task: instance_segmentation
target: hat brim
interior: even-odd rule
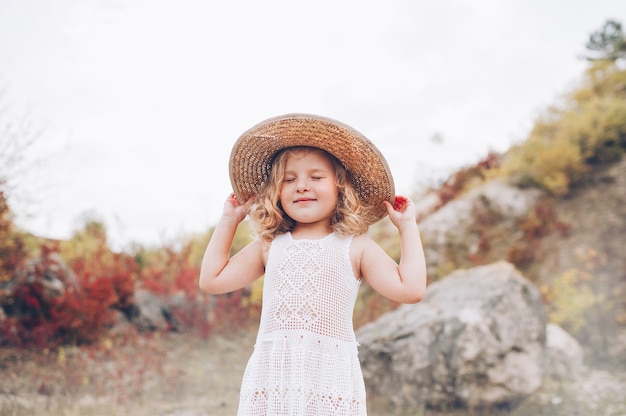
[[[372,224],[383,218],[387,213],[383,201],[387,200],[393,204],[395,193],[393,178],[385,158],[372,142],[359,132],[340,122],[324,117],[307,114],[288,114],[268,119],[252,127],[241,135],[232,148],[229,164],[230,178],[234,193],[239,201],[243,202],[258,194],[268,181],[272,162],[278,152],[289,147],[304,146],[319,148],[335,156],[344,166],[363,204],[372,208],[367,223]]]

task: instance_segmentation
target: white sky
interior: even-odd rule
[[[337,119],[366,134],[384,153],[392,169],[398,193],[412,193],[416,183],[478,160],[491,149],[502,151],[525,136],[536,114],[579,81],[586,64],[580,57],[590,33],[600,28],[608,17],[626,23],[626,2],[622,0],[402,0],[319,0],[315,1],[273,0],[208,1],[204,0],[0,0],[0,106],[9,109],[0,113],[0,124],[26,116],[42,134],[24,157],[35,167],[12,178],[10,203],[21,227],[45,237],[68,238],[79,225],[81,216],[90,211],[106,223],[112,245],[121,248],[132,242],[157,245],[188,233],[204,232],[219,219],[223,201],[230,190],[227,167],[231,145],[242,132],[265,118],[292,112],[309,112]],[[430,140],[436,132],[444,139],[440,145]]]

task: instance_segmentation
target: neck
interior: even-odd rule
[[[329,224],[308,224],[298,223],[291,232],[291,233],[294,238],[298,238],[315,239],[324,237],[333,232]]]

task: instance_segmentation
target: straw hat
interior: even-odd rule
[[[360,133],[343,123],[324,117],[306,114],[288,114],[268,119],[254,126],[241,135],[232,148],[229,165],[231,183],[237,199],[242,202],[257,194],[268,181],[271,165],[276,154],[283,149],[296,146],[308,146],[322,149],[335,156],[344,166],[362,202],[372,208],[371,216],[367,220],[370,225],[387,215],[383,200],[394,202],[395,196],[394,182],[386,160],[373,143]]]

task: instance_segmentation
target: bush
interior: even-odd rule
[[[0,283],[7,282],[19,267],[23,265],[27,257],[27,253],[24,238],[21,234],[14,229],[10,210],[5,197],[4,192],[0,191]]]
[[[573,334],[578,334],[580,330],[588,325],[587,318],[589,311],[598,306],[605,300],[603,296],[595,293],[590,284],[593,275],[579,269],[572,268],[565,271],[555,278],[545,292],[549,301],[548,305],[549,311],[549,320],[554,323],[561,326]]]
[[[501,171],[522,186],[535,186],[543,189],[554,195],[566,195],[571,187],[579,182],[594,164],[618,161],[626,148],[626,71],[620,69],[614,62],[597,62],[588,69],[581,87],[565,97],[564,104],[561,108],[551,107],[537,120],[526,141],[510,149]]]
[[[20,305],[19,313],[9,317],[0,323],[0,341],[5,344],[20,346],[56,347],[63,344],[84,344],[96,341],[105,333],[113,322],[114,311],[127,305],[134,289],[132,281],[133,267],[128,262],[118,261],[116,267],[111,268],[107,274],[95,275],[82,269],[84,262],[80,262],[76,268],[76,282],[71,282],[69,278],[65,282],[65,287],[59,295],[51,297],[45,291],[41,283],[49,271],[60,269],[58,253],[59,249],[58,245],[49,243],[42,245],[40,257],[33,271],[33,277],[17,285],[9,297],[13,305]]]

